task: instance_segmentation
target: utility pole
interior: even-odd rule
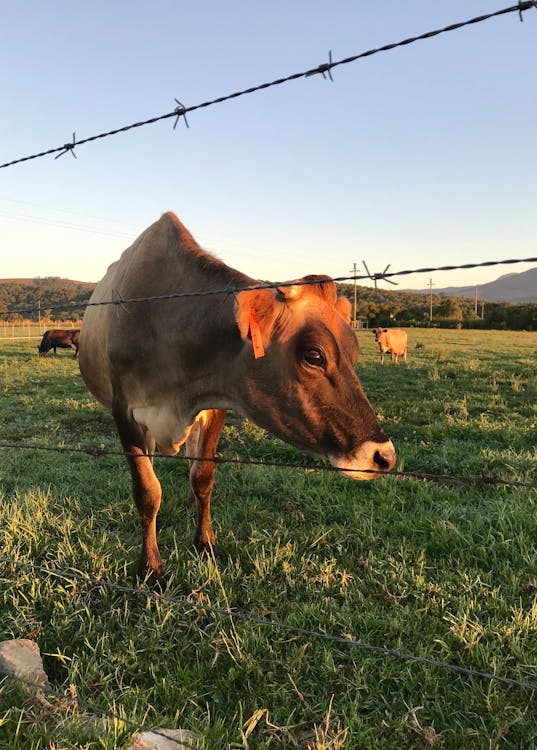
[[[429,281],[430,295],[430,300],[429,309],[430,307],[429,313],[430,317],[430,321],[432,324],[433,316],[433,298],[432,289],[433,283],[431,277]]]
[[[476,285],[475,290],[475,301],[474,308],[476,319],[478,316],[478,288]]]
[[[357,328],[357,281],[356,277],[357,269],[356,262],[354,262],[351,271],[354,277],[354,293],[353,316],[353,327],[355,331]]]
[[[39,299],[38,304],[38,320],[39,332],[41,332],[41,303]]]

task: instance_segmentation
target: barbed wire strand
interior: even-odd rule
[[[118,456],[131,457],[137,459],[164,459],[178,461],[188,461],[209,462],[218,464],[248,465],[252,466],[285,468],[331,472],[340,474],[344,472],[353,473],[370,473],[376,475],[392,476],[425,480],[434,482],[482,485],[500,485],[531,489],[537,489],[537,482],[527,482],[515,480],[504,479],[500,477],[483,474],[478,476],[453,475],[414,471],[349,468],[318,464],[308,464],[300,462],[262,460],[236,457],[230,458],[220,456],[206,457],[183,455],[170,455],[149,452],[142,454],[118,450],[109,450],[104,448],[92,446],[84,447],[31,445],[16,443],[0,442],[0,449],[29,450],[44,451],[62,453],[80,453],[99,458],[109,456]]]
[[[203,297],[221,295],[233,295],[241,292],[295,286],[304,286],[329,283],[371,279],[376,281],[397,276],[445,271],[461,270],[502,265],[537,262],[537,256],[519,259],[492,260],[475,263],[468,263],[459,265],[439,266],[363,275],[355,275],[325,278],[302,279],[280,282],[267,282],[241,287],[229,287],[213,290],[202,290],[183,292],[176,292],[158,295],[130,298],[121,298],[96,302],[83,302],[73,303],[69,302],[50,306],[43,302],[39,307],[27,308],[16,308],[5,311],[0,311],[0,316],[15,314],[26,314],[45,310],[68,310],[102,306],[117,305],[196,297]]]
[[[80,707],[93,714],[120,722],[139,733],[144,732],[150,732],[156,735],[164,738],[169,742],[176,743],[178,747],[186,748],[188,750],[195,750],[198,746],[192,744],[186,740],[180,740],[172,737],[163,730],[151,728],[133,721],[114,712],[109,709],[104,709],[79,697],[76,693],[67,695],[55,690],[49,685],[45,685],[31,681],[21,676],[0,668],[0,674],[27,687],[55,698],[62,702],[74,702]]]
[[[76,140],[74,132],[72,141],[56,147],[0,164],[1,169],[56,153],[62,155],[70,151],[74,157],[74,148],[78,146],[145,126],[170,118],[186,117],[188,113],[280,85],[295,80],[319,74],[329,73],[334,68],[384,52],[412,44],[421,40],[425,40],[497,17],[516,12],[522,17],[522,12],[537,7],[537,0],[522,0],[517,4],[463,21],[451,24],[447,26],[375,48],[338,60],[332,60],[331,55],[328,63],[323,63],[316,67],[300,72],[295,73],[261,84],[191,106],[183,106],[177,99],[178,105],[170,112],[114,129],[92,136]]]
[[[65,579],[89,584],[95,588],[101,588],[122,593],[140,595],[152,600],[176,605],[185,609],[194,609],[210,614],[281,630],[303,637],[322,640],[327,642],[368,651],[384,656],[389,656],[409,662],[414,662],[490,681],[494,681],[511,686],[537,691],[537,683],[534,683],[458,665],[443,661],[404,652],[400,650],[371,644],[351,638],[311,630],[270,619],[255,616],[245,611],[228,609],[222,609],[198,602],[193,602],[184,597],[169,596],[147,588],[135,588],[88,576],[84,576],[70,571],[48,567],[0,556],[0,562]]]

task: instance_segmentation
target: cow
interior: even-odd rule
[[[361,480],[378,477],[394,468],[396,455],[393,444],[382,429],[355,373],[359,345],[350,325],[350,302],[337,296],[335,283],[327,276],[309,276],[269,287],[230,267],[201,248],[175,215],[169,211],[142,233],[110,268],[93,292],[81,325],[80,372],[89,390],[112,415],[130,468],[133,494],[141,521],[142,547],[138,575],[153,585],[163,585],[163,566],[156,538],[156,519],[161,500],[161,487],[153,468],[154,451],[172,456],[186,443],[190,483],[189,500],[197,512],[195,544],[199,551],[215,556],[215,539],[210,513],[217,446],[227,410],[235,410],[288,443],[308,453],[327,459],[341,474]]]
[[[380,354],[380,363],[384,364],[384,353],[390,353],[392,364],[398,364],[398,357],[403,356],[406,363],[407,360],[407,333],[403,330],[399,328],[388,329],[388,328],[377,327],[372,331],[375,337],[375,341],[379,344]]]
[[[56,356],[56,348],[69,348],[74,349],[74,356],[76,359],[79,349],[79,345],[80,329],[65,330],[59,329],[46,330],[43,336],[41,342],[38,346],[39,357],[47,356],[51,348]]]

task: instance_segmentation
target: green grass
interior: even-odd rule
[[[458,485],[395,477],[365,483],[348,481],[329,472],[226,464],[218,466],[212,515],[222,560],[219,570],[192,549],[194,522],[185,504],[189,483],[184,461],[157,460],[164,498],[159,518],[159,541],[169,579],[168,594],[224,609],[231,606],[264,618],[537,683],[537,491],[500,485]],[[79,697],[134,721],[158,727],[183,727],[203,734],[207,748],[355,748],[359,750],[536,748],[537,724],[535,697],[530,691],[253,624],[116,591],[105,590],[6,565],[0,575],[0,639],[31,637],[39,644],[54,689],[62,693],[75,684]],[[398,451],[399,470],[478,476],[484,474],[535,483],[537,450],[537,333],[409,330],[409,364],[380,366],[371,332],[361,332],[360,379]],[[133,585],[139,548],[139,524],[131,499],[128,469],[123,457],[2,449],[0,465],[0,555],[27,562],[77,570],[87,576]],[[3,342],[0,346],[0,419],[3,442],[37,445],[120,449],[112,420],[86,392],[70,352],[39,360],[33,342]],[[133,730],[115,722],[98,739],[60,702],[49,709],[25,698],[17,684],[5,679],[0,682],[0,747],[18,750],[126,747]],[[252,425],[233,418],[224,431],[221,453],[266,460],[303,461],[303,455]]]

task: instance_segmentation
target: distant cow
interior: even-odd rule
[[[407,359],[407,333],[403,330],[399,328],[393,328],[391,329],[378,327],[372,331],[375,336],[375,341],[379,344],[380,354],[380,360],[383,365],[384,361],[384,353],[390,353],[392,364],[398,364],[398,356],[403,356],[406,363]]]
[[[328,276],[312,276],[272,288],[248,288],[261,284],[205,252],[173,213],[166,213],[137,239],[109,269],[92,294],[91,303],[121,299],[154,297],[147,302],[87,306],[81,329],[80,370],[88,389],[112,413],[130,468],[134,497],[141,520],[142,546],[139,574],[156,582],[162,578],[162,563],[156,539],[156,519],[161,500],[161,487],[153,469],[152,455],[156,446],[161,454],[174,455],[184,443],[190,460],[190,500],[197,510],[196,547],[211,554],[216,545],[210,515],[210,501],[214,480],[217,446],[227,409],[235,409],[275,435],[302,450],[325,458],[345,476],[362,480],[375,478],[392,469],[396,460],[395,449],[379,424],[354,370],[359,348],[350,324],[350,303],[337,297],[336,285]]]
[[[58,329],[52,329],[46,331],[43,336],[40,345],[38,345],[39,356],[46,356],[51,348],[56,356],[56,348],[69,348],[74,349],[74,357],[78,355],[80,331],[79,329],[66,330]]]

